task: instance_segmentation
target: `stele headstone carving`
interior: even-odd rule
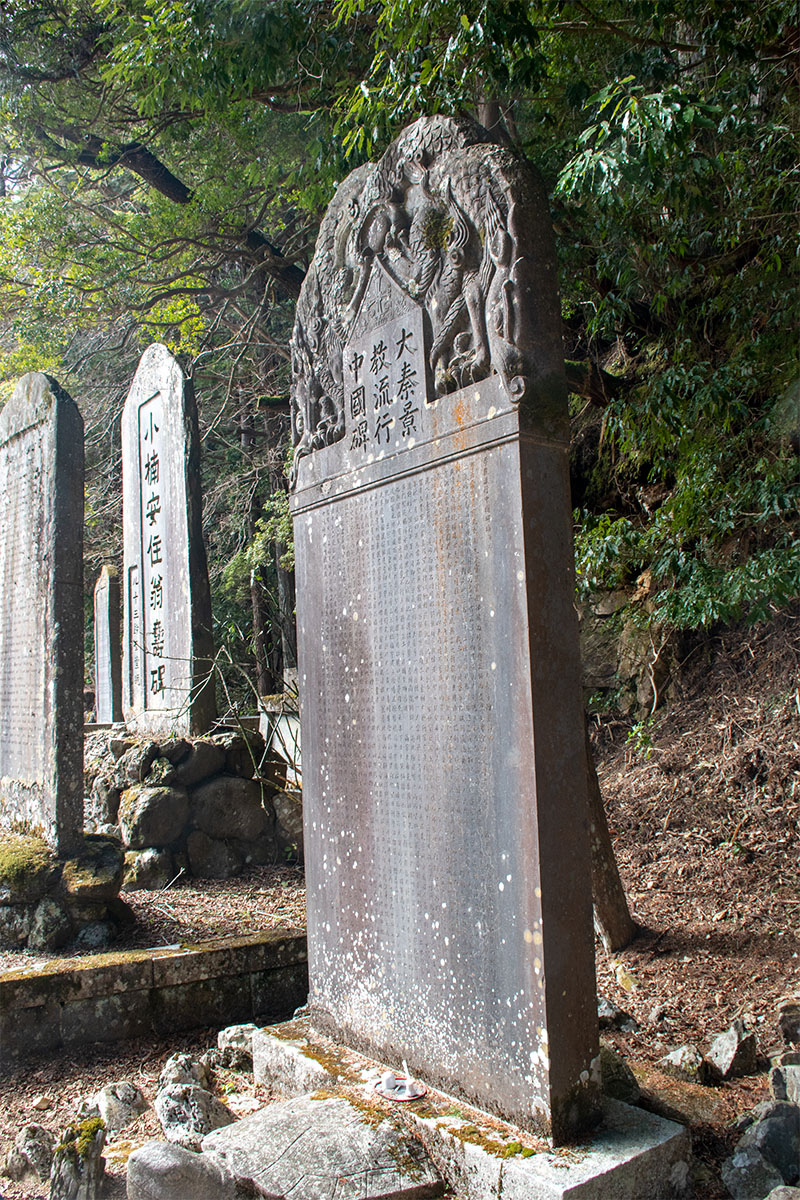
[[[56,381],[42,373],[24,375],[0,415],[0,683],[0,827],[41,833],[60,854],[70,852],[80,841],[83,825],[83,513],[84,463],[83,422],[76,405]]]
[[[293,340],[294,516],[312,1016],[317,1027],[394,1065],[402,1060],[431,1083],[563,1142],[596,1120],[591,1064],[598,1050],[583,731],[568,472],[568,426],[552,233],[541,185],[526,167],[472,123],[437,117],[418,121],[403,133],[378,164],[361,166],[341,184],[327,212],[300,298]]]
[[[120,591],[118,574],[115,567],[105,564],[102,569],[94,591],[95,706],[96,722],[102,724],[120,722],[122,718],[122,681]]]
[[[192,386],[165,346],[154,344],[143,353],[125,404],[122,419],[123,493],[123,714],[127,725],[143,732],[203,733],[215,716],[212,668],[211,606],[202,524],[197,411]]]

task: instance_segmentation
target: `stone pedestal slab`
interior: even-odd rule
[[[685,1127],[645,1111],[607,1098],[602,1101],[602,1122],[590,1138],[556,1150],[544,1140],[443,1093],[430,1091],[418,1101],[393,1104],[378,1097],[373,1087],[387,1067],[339,1045],[314,1031],[305,1017],[261,1030],[252,1035],[255,1082],[266,1084],[282,1096],[297,1097],[304,1080],[319,1090],[311,1095],[351,1097],[361,1109],[379,1114],[394,1111],[425,1147],[431,1159],[459,1200],[682,1200],[689,1195],[690,1136]],[[222,1132],[234,1139],[236,1127]]]
[[[300,1200],[331,1200],[351,1197],[356,1200],[422,1200],[442,1194],[445,1185],[419,1143],[405,1131],[400,1121],[378,1111],[366,1113],[350,1099],[306,1096],[267,1106],[258,1112],[202,1139],[202,1154],[219,1163],[235,1175],[252,1179],[267,1192]]]
[[[102,569],[94,591],[95,706],[96,724],[108,725],[122,722],[122,660],[120,594],[119,578],[115,567],[105,564]]]

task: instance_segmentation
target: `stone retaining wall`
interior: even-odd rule
[[[194,1028],[256,1021],[266,1023],[287,1019],[308,998],[306,936],[274,932],[217,940],[195,947],[170,947],[103,954],[85,958],[51,962],[38,969],[7,972],[0,976],[0,1071],[13,1070],[35,1053],[57,1051],[95,1042],[109,1042],[150,1035],[167,1035]]]

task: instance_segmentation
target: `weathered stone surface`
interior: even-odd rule
[[[122,662],[120,594],[119,578],[115,566],[104,564],[94,590],[95,716],[96,721],[103,724],[120,722],[122,718]]]
[[[714,1074],[713,1069],[706,1061],[696,1046],[688,1043],[670,1052],[657,1062],[657,1066],[666,1073],[698,1083],[708,1083]]]
[[[119,823],[125,845],[133,850],[151,846],[160,847],[167,846],[179,836],[185,824],[189,809],[188,795],[183,788],[141,786],[127,789],[122,795],[119,811]]]
[[[787,1101],[796,1105],[800,1105],[800,1065],[794,1064],[780,1064],[771,1068],[769,1078],[770,1093],[775,1101]]]
[[[442,1181],[417,1142],[402,1129],[377,1112],[368,1116],[344,1099],[313,1099],[305,1097],[273,1104],[202,1140],[203,1153],[238,1175],[249,1176],[268,1191],[282,1196],[303,1194],[304,1200],[327,1200],[342,1193],[366,1200],[400,1197],[420,1198],[439,1195],[443,1189]]]
[[[97,826],[116,823],[121,791],[110,773],[103,772],[96,776],[92,784],[91,797],[87,808],[86,817],[94,821]]]
[[[654,1115],[607,1098],[603,1103],[603,1123],[588,1142],[565,1153],[542,1151],[525,1157],[522,1153],[503,1155],[497,1151],[513,1140],[514,1128],[506,1126],[500,1136],[496,1128],[477,1126],[461,1117],[447,1115],[439,1118],[421,1117],[410,1108],[407,1117],[458,1200],[480,1200],[502,1196],[504,1200],[624,1200],[688,1200],[692,1193],[689,1164],[691,1148],[688,1130]]]
[[[55,1149],[50,1178],[50,1200],[100,1200],[104,1182],[105,1164],[102,1153],[105,1142],[105,1131],[102,1121],[91,1118],[66,1130]]]
[[[620,1055],[606,1046],[600,1046],[598,1065],[601,1079],[601,1088],[604,1094],[616,1100],[629,1104],[636,1104],[640,1098],[641,1090],[631,1069]]]
[[[782,1002],[778,1011],[778,1027],[781,1035],[788,1044],[800,1044],[800,1001],[794,998]]]
[[[83,830],[83,422],[74,402],[51,377],[41,374],[24,375],[0,414],[0,611],[0,825],[7,830],[17,821],[40,833],[61,853],[71,852]]]
[[[12,949],[25,945],[31,928],[32,914],[30,906],[1,906],[0,911],[0,947]]]
[[[127,1200],[238,1200],[234,1176],[222,1165],[204,1156],[168,1142],[151,1141],[134,1151],[128,1160],[127,1171]]]
[[[736,1019],[727,1031],[717,1036],[712,1043],[707,1058],[718,1071],[722,1078],[730,1078],[735,1076],[751,1074],[756,1071],[758,1054],[755,1035],[745,1029],[742,1020]]]
[[[800,1176],[800,1107],[784,1102],[773,1102],[761,1105],[756,1109],[757,1119],[746,1131],[737,1146],[737,1152],[753,1147],[781,1174],[782,1182],[795,1184]]]
[[[225,774],[200,785],[192,794],[192,816],[197,827],[212,838],[254,841],[266,832],[271,824],[271,810],[267,812],[268,799],[264,796],[261,784],[251,780]]]
[[[21,835],[13,834],[0,837],[0,906],[34,903],[44,896],[57,878],[59,869],[55,857],[42,839]]]
[[[253,1062],[253,1035],[258,1032],[258,1026],[252,1023],[248,1023],[226,1027],[218,1033],[217,1045],[222,1065],[228,1067],[242,1070],[252,1068]]]
[[[148,1104],[140,1089],[128,1081],[123,1080],[106,1085],[93,1097],[93,1102],[105,1124],[108,1133],[118,1132],[134,1120],[147,1109]]]
[[[782,1185],[784,1181],[779,1171],[765,1159],[756,1147],[749,1145],[735,1150],[734,1154],[723,1162],[721,1170],[722,1180],[734,1200],[762,1200],[773,1189]]]
[[[126,852],[124,862],[125,866],[122,890],[159,890],[167,885],[175,875],[173,856],[169,849],[149,847],[143,850],[137,850]]]
[[[212,742],[225,751],[225,767],[228,772],[251,780],[256,773],[264,756],[265,746],[264,740],[259,731],[242,729],[238,731],[227,731],[214,735]]]
[[[73,932],[73,925],[68,911],[61,902],[52,897],[45,897],[38,904],[32,914],[28,939],[29,949],[41,951],[62,949],[69,941]]]
[[[225,764],[225,749],[209,740],[203,739],[194,741],[188,754],[177,763],[176,776],[178,783],[188,788],[192,788],[204,780],[220,772]]]
[[[292,1097],[335,1086],[340,1077],[330,1061],[325,1065],[308,1052],[308,1042],[304,1034],[307,1030],[307,1024],[296,1029],[297,1037],[278,1036],[268,1029],[258,1030],[252,1037],[253,1070],[255,1082],[274,1087],[282,1095]]]
[[[276,789],[271,795],[271,801],[276,815],[275,839],[279,849],[302,861],[304,853],[303,842],[303,813],[301,794]]]
[[[33,1123],[23,1127],[18,1134],[13,1145],[6,1158],[3,1173],[9,1178],[17,1182],[26,1181],[47,1180],[50,1174],[55,1140],[52,1133],[41,1125]]]
[[[166,1139],[187,1149],[199,1149],[201,1141],[206,1135],[235,1121],[235,1117],[225,1104],[208,1091],[196,1085],[180,1084],[171,1084],[157,1092],[154,1106]]]
[[[162,1069],[159,1079],[159,1088],[163,1089],[174,1084],[196,1085],[207,1090],[210,1082],[208,1070],[204,1064],[187,1053],[176,1053],[169,1058]]]
[[[192,387],[165,346],[153,344],[143,354],[124,407],[122,421],[123,484],[124,633],[123,646],[123,711],[128,724],[143,731],[200,734],[207,729],[215,714],[210,596],[202,528],[197,413]]]
[[[295,462],[293,495],[305,818],[312,1012],[318,1025],[388,1061],[406,1059],[415,1075],[526,1125],[568,1138],[593,1121],[592,1063],[597,1045],[584,730],[574,592],[566,401],[554,254],[544,193],[538,180],[476,125],[441,117],[418,120],[395,141],[378,164],[361,166],[342,183],[326,214],[299,302],[293,341]]]
[[[788,1186],[780,1186],[773,1189],[766,1198],[766,1200],[800,1200],[800,1188]]]
[[[61,880],[63,889],[68,896],[84,900],[109,900],[118,895],[122,881],[124,862],[124,852],[118,840],[100,835],[86,835],[77,856],[66,861],[63,866]]]
[[[75,939],[76,946],[85,949],[96,951],[104,949],[111,945],[117,933],[114,923],[105,919],[87,923],[78,930]]]
[[[158,753],[158,743],[151,741],[137,742],[127,748],[118,760],[116,770],[116,780],[120,789],[140,783],[145,780]]]
[[[221,879],[229,878],[239,873],[243,864],[243,856],[228,843],[214,839],[201,831],[194,831],[187,840],[187,850],[192,874],[198,878]]]

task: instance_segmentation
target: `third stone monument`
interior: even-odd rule
[[[118,575],[115,567],[105,564],[102,569],[94,591],[95,708],[97,724],[121,722],[122,718],[120,591]]]
[[[83,825],[83,508],[84,467],[83,422],[75,402],[51,377],[38,373],[25,374],[0,414],[0,759],[0,829],[19,829],[42,834],[58,852],[69,853],[81,840]]]
[[[593,1064],[597,1035],[583,722],[573,573],[567,413],[554,254],[545,197],[534,174],[475,124],[438,117],[420,120],[401,135],[378,164],[359,167],[340,187],[325,218],[300,299],[293,341],[295,462],[293,486],[312,1018],[317,1027],[396,1066],[403,1059],[429,1082],[563,1142],[594,1122]]]
[[[124,603],[123,667],[123,714],[128,725],[143,732],[181,732],[196,734],[206,731],[215,714],[212,666],[211,608],[206,558],[202,530],[197,413],[192,386],[166,347],[155,343],[143,353],[122,416]]]

